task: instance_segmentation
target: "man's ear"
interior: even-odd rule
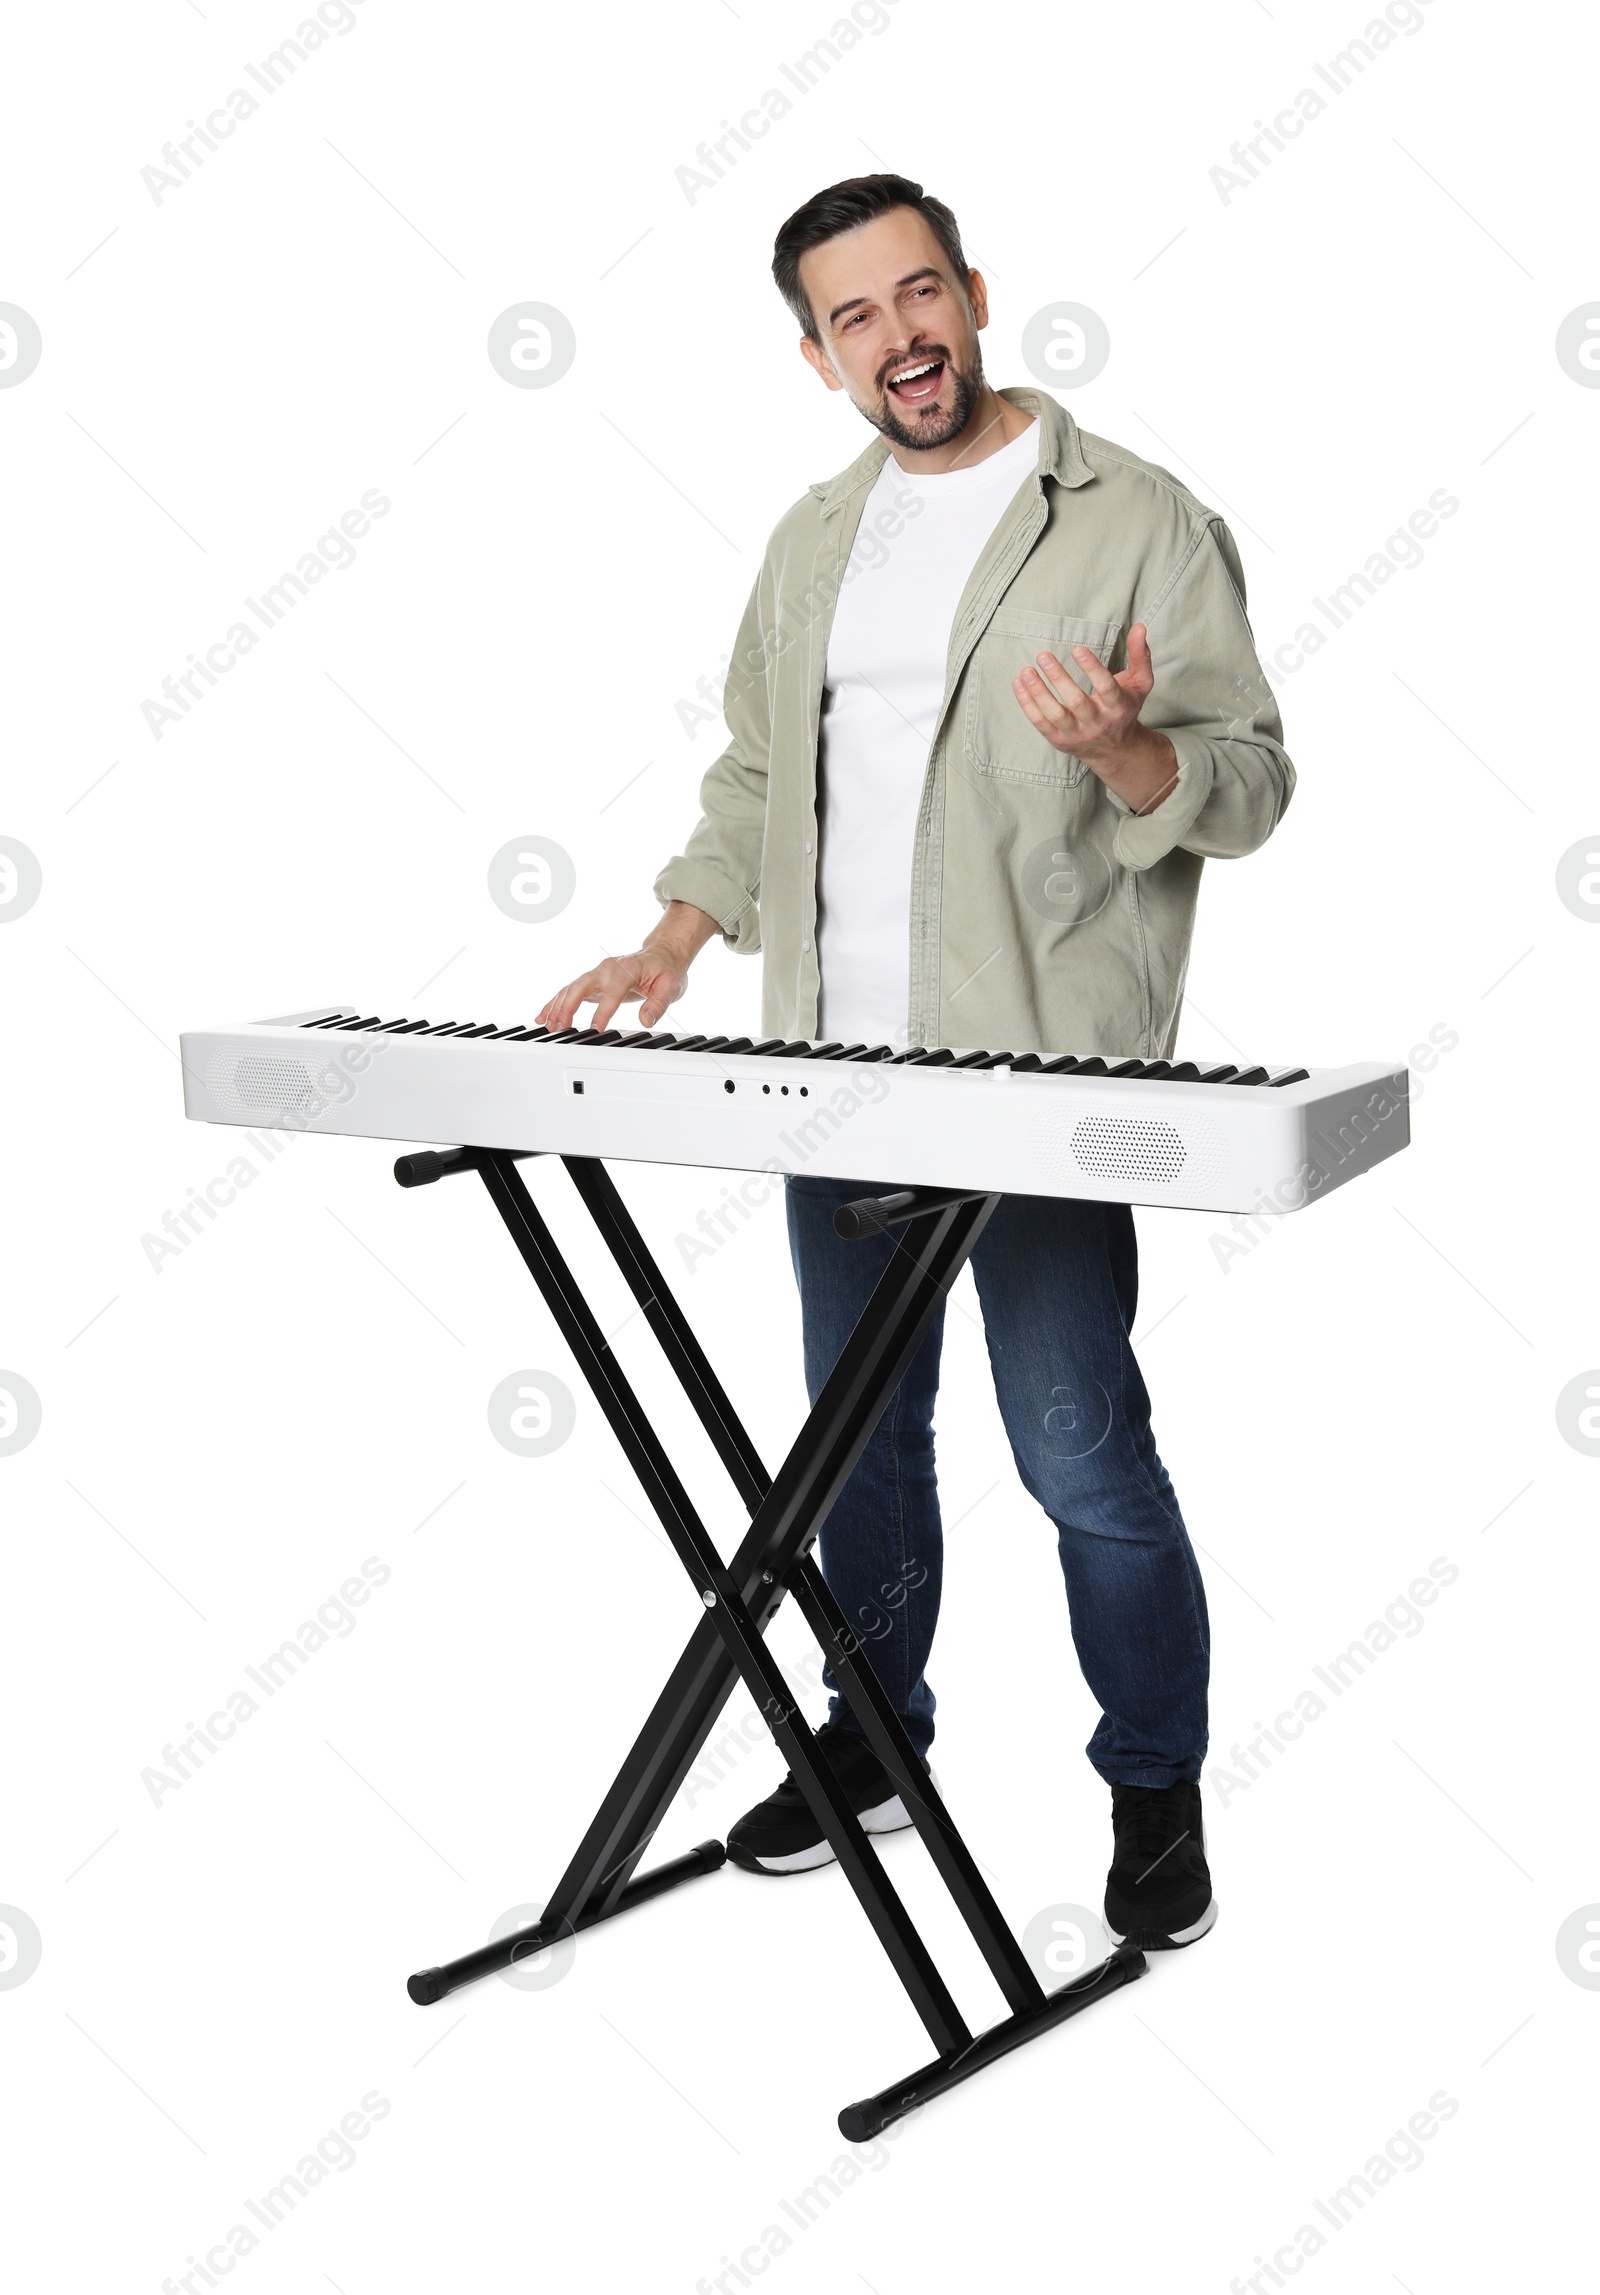
[[[836,392],[844,387],[822,345],[811,336],[802,336],[799,347],[805,360],[821,378],[829,389]]]
[[[969,272],[967,280],[967,294],[972,313],[974,326],[980,330],[986,327],[988,320],[987,291],[984,279],[976,268]]]

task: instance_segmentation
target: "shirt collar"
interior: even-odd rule
[[[997,395],[1036,417],[1040,427],[1038,477],[1052,476],[1063,487],[1077,487],[1093,480],[1095,474],[1083,454],[1078,426],[1071,414],[1047,393],[1024,387],[1002,387]],[[808,491],[818,500],[823,517],[830,516],[859,488],[875,481],[890,453],[889,442],[879,434],[850,466],[830,480],[814,482]]]

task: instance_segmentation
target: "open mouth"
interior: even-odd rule
[[[935,356],[909,364],[897,371],[888,381],[887,388],[899,401],[913,406],[928,403],[939,395],[946,363],[942,357]]]

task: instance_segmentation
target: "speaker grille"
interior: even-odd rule
[[[1073,1156],[1079,1168],[1098,1177],[1135,1179],[1152,1183],[1175,1181],[1188,1157],[1183,1137],[1173,1125],[1159,1121],[1090,1117],[1079,1121],[1070,1137]]]
[[[281,1112],[296,1108],[312,1091],[312,1079],[303,1064],[292,1060],[249,1055],[239,1061],[233,1073],[233,1085],[239,1099],[248,1106]]]

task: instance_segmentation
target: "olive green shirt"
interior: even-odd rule
[[[1224,522],[1167,472],[1091,434],[1045,392],[1008,388],[999,395],[1038,418],[1038,466],[1009,504],[972,570],[951,628],[943,702],[928,756],[912,851],[909,1043],[1163,1058],[1173,1052],[1203,859],[1251,853],[1274,829],[1295,785],[1276,705],[1256,657],[1238,552]],[[686,900],[716,918],[730,947],[763,954],[763,1032],[792,1040],[817,1035],[817,866],[823,810],[817,743],[831,618],[866,500],[890,449],[881,436],[840,476],[813,485],[776,525],[740,626],[722,702],[730,742],[703,777],[701,822],[655,882],[659,901]],[[1178,785],[1141,819],[1080,760],[1056,750],[1027,720],[1010,680],[1046,649],[1077,674],[1069,649],[1086,644],[1113,671],[1126,667],[1126,630],[1145,622],[1156,682],[1141,717],[1174,743]],[[902,531],[892,513],[878,518],[888,547],[916,547],[911,512]]]

